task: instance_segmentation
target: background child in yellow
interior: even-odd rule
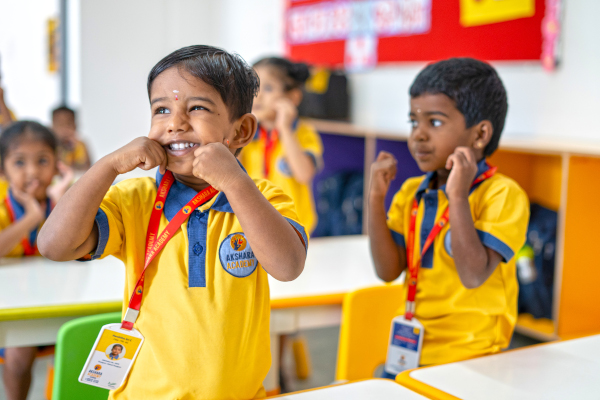
[[[189,215],[150,264],[145,276],[142,306],[134,327],[146,338],[129,375],[122,386],[110,393],[110,399],[245,399],[266,396],[262,383],[270,367],[270,299],[267,273],[281,281],[293,280],[302,272],[306,255],[307,237],[297,219],[291,199],[267,180],[251,180],[234,155],[253,139],[257,126],[256,117],[250,113],[258,85],[257,75],[242,59],[217,48],[197,45],[179,49],[157,63],[148,75],[148,91],[152,116],[149,137],[140,137],[98,161],[73,186],[58,204],[40,233],[40,248],[43,254],[54,260],[73,260],[92,254],[93,259],[113,254],[124,262],[126,277],[125,299],[129,298],[142,271],[149,223],[158,189],[165,175],[175,178],[163,205],[159,203],[161,231],[180,211]],[[138,167],[147,170],[158,167],[157,179],[145,178],[129,179],[111,187],[116,177]],[[185,205],[211,186],[221,193],[192,210]]]
[[[53,110],[52,115],[52,128],[58,140],[58,147],[57,151],[59,159],[62,163],[76,171],[85,172],[90,166],[90,158],[85,143],[81,141],[78,137],[76,122],[76,116],[75,111],[65,106],[61,106]]]
[[[297,108],[302,99],[302,88],[309,75],[308,67],[304,64],[292,62],[282,58],[273,57],[261,59],[254,66],[260,80],[260,89],[251,111],[258,118],[259,126],[253,141],[247,145],[238,157],[251,177],[268,179],[280,188],[294,200],[298,216],[309,233],[316,227],[317,218],[312,191],[312,179],[322,164],[322,145],[319,135],[311,125],[299,119]]]
[[[414,246],[414,257],[421,260],[418,279],[415,316],[424,326],[425,332],[421,365],[445,363],[496,352],[508,345],[516,322],[518,290],[514,254],[524,245],[529,215],[528,199],[523,190],[511,179],[498,173],[474,185],[473,181],[491,168],[485,161],[497,148],[507,112],[507,99],[504,87],[496,72],[489,64],[473,59],[464,58],[446,60],[428,66],[417,76],[410,89],[410,117],[412,128],[408,143],[411,154],[425,175],[407,180],[395,196],[387,216],[384,207],[384,198],[396,171],[396,160],[390,153],[381,152],[372,167],[369,200],[369,231],[371,251],[378,275],[385,281],[394,281],[407,267],[407,247]],[[449,205],[449,220],[422,259],[421,250],[427,236]],[[416,199],[418,206],[413,244],[407,241],[413,203]],[[398,313],[405,314],[403,305]]]
[[[8,195],[0,202],[0,257],[18,257],[39,255],[36,245],[38,230],[48,216],[51,210],[51,200],[49,194],[49,188],[57,171],[56,139],[50,130],[38,123],[30,121],[20,121],[12,125],[0,135],[0,157],[2,161],[2,174],[10,184]],[[7,394],[8,400],[26,399],[31,380],[31,369],[38,347],[5,348],[3,378]],[[62,182],[57,184],[60,194],[64,193],[66,185]],[[70,181],[71,176],[65,178]]]

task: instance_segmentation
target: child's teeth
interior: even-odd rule
[[[170,145],[170,146],[172,150],[180,150],[191,147],[195,147],[193,143],[174,143]]]

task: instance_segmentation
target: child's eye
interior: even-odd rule
[[[16,162],[15,160],[15,165],[19,167],[21,167],[25,166],[25,161],[23,160],[17,160]]]
[[[410,121],[409,119],[409,124],[411,125],[412,129],[414,129],[418,126],[418,122],[415,120],[411,119]]]
[[[42,158],[37,162],[41,165],[47,165],[49,161],[47,160],[49,159],[43,158]]]
[[[198,106],[193,106],[190,110],[190,111],[203,110],[210,111],[205,107],[201,106],[197,105]]]
[[[270,85],[263,85],[265,86],[261,87],[261,91],[262,90],[266,92],[270,92],[273,91],[273,87]]]
[[[431,125],[434,127],[440,127],[442,125],[442,121],[441,121],[437,119],[432,119],[431,121]]]
[[[169,114],[170,112],[170,110],[164,107],[160,107],[156,109],[155,114]]]

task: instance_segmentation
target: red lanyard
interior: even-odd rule
[[[162,214],[167,196],[171,187],[174,182],[174,178],[171,172],[167,171],[163,177],[157,193],[150,219],[147,233],[144,268],[140,277],[131,296],[128,309],[121,325],[121,329],[131,330],[140,310],[144,287],[144,279],[146,270],[152,261],[156,256],[165,246],[182,224],[197,207],[213,198],[219,192],[211,186],[201,191],[188,202],[171,220],[162,232],[158,236],[158,231]]]
[[[24,252],[24,256],[32,256],[38,254],[38,249],[35,241],[32,245],[26,236],[21,242]],[[7,195],[4,200],[6,208],[7,208],[11,224],[16,221],[16,215],[13,208],[8,195]]]
[[[415,299],[418,280],[418,274],[421,264],[422,259],[433,243],[436,237],[448,222],[449,218],[449,207],[447,206],[429,234],[423,246],[420,257],[415,260],[414,254],[415,240],[416,220],[418,209],[418,203],[415,197],[412,206],[407,241],[408,289],[405,314],[406,320],[411,320],[415,312]],[[495,174],[497,167],[492,167],[488,165],[488,169],[474,180],[471,187],[489,178]]]
[[[276,130],[272,130],[269,134],[262,126],[259,128],[260,138],[265,143],[264,162],[264,177],[267,178],[269,177],[270,168],[273,155],[276,146],[278,142],[278,133]]]

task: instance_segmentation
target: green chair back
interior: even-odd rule
[[[65,323],[59,331],[57,340],[55,356],[55,370],[52,395],[52,400],[68,400],[75,399],[98,400],[106,400],[109,394],[108,390],[80,383],[78,378],[102,326],[111,323],[117,323],[121,321],[121,312],[115,312],[83,317]]]

